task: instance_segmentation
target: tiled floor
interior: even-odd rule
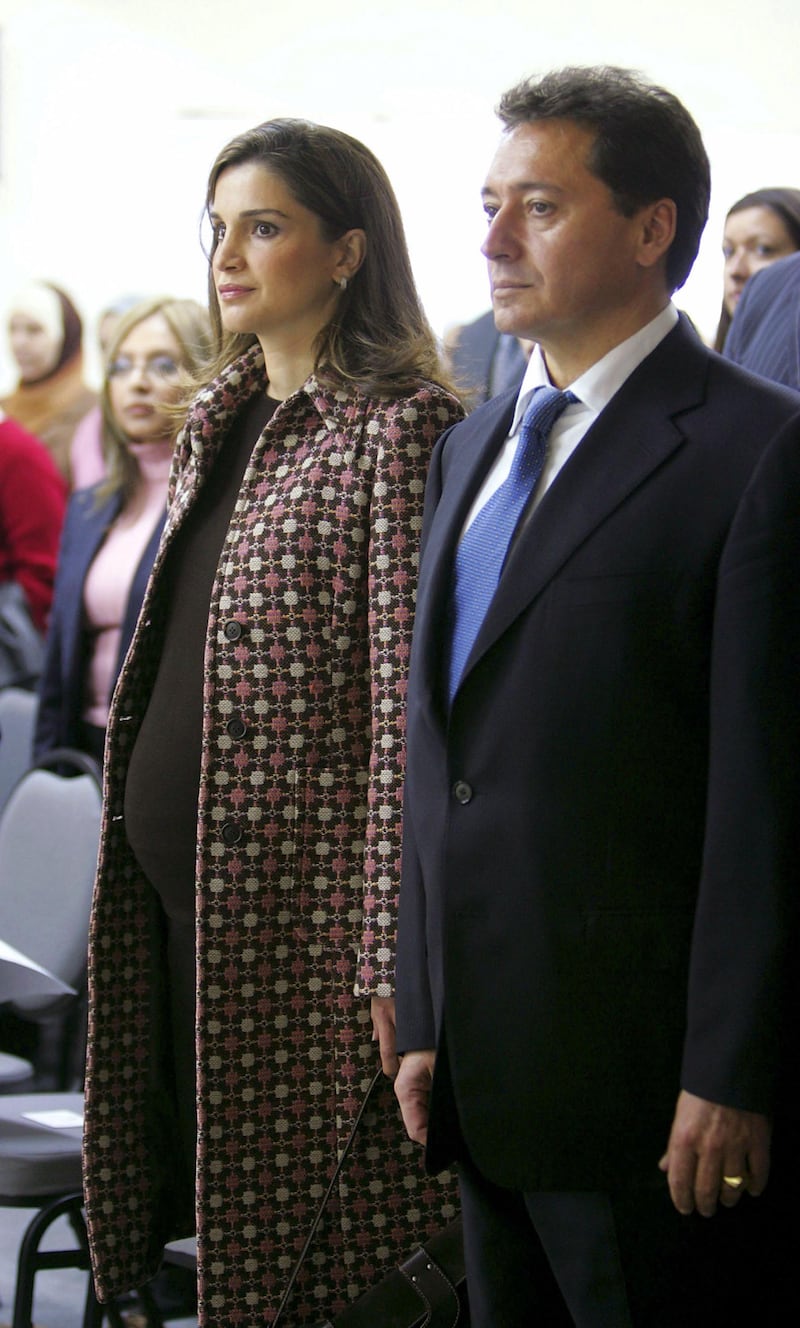
[[[46,1270],[37,1275],[34,1308],[34,1321],[38,1328],[82,1328],[87,1279],[87,1274],[68,1269],[64,1270]],[[33,1215],[33,1210],[0,1208],[0,1328],[5,1328],[11,1322],[16,1274],[16,1263],[19,1246],[26,1227]],[[73,1239],[68,1223],[63,1218],[51,1228],[44,1248],[58,1248],[62,1241],[65,1248]],[[197,1320],[193,1318],[169,1319],[169,1328],[196,1328]]]

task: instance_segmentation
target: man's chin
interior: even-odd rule
[[[515,317],[511,310],[500,310],[494,309],[494,316],[495,325],[498,332],[527,340],[533,339],[527,322],[523,317]]]
[[[531,334],[529,325],[531,317],[518,302],[509,297],[508,293],[497,292],[493,294],[493,310],[495,325],[498,332],[530,340]]]

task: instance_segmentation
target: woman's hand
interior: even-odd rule
[[[379,1043],[382,1069],[387,1077],[394,1079],[399,1068],[399,1060],[396,1051],[395,1003],[394,998],[372,996],[371,1001],[371,1014],[373,1030],[373,1041]]]

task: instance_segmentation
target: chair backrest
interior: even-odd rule
[[[0,689],[0,812],[4,806],[10,793],[21,776],[30,768],[32,761],[32,744],[38,706],[38,699],[35,693],[12,687]]]
[[[73,987],[80,988],[86,968],[88,926],[100,828],[102,798],[97,764],[82,754],[60,750],[49,754],[42,764],[55,765],[56,769],[33,767],[17,782],[0,817],[0,938]],[[53,1003],[50,997],[28,997],[14,1001],[18,1009],[40,1014]]]

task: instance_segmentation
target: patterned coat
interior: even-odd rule
[[[271,1322],[289,1272],[379,1058],[371,1037],[369,996],[391,994],[404,756],[404,702],[425,473],[434,441],[462,412],[441,388],[426,383],[405,400],[370,400],[353,388],[331,392],[312,378],[278,408],[253,450],[220,559],[208,621],[197,867],[198,1246],[202,1328],[245,1328]],[[172,540],[193,503],[238,410],[265,386],[263,359],[254,347],[197,397],[178,443],[166,527],[137,630],[111,708],[106,778],[106,807],[91,928],[90,1043],[86,1090],[85,1173],[90,1239],[99,1294],[105,1299],[153,1276],[165,1240],[186,1232],[186,1216],[176,1213],[170,1169],[173,1111],[159,1068],[158,1035],[166,1020],[163,968],[153,895],[128,847],[121,815],[128,758],[151,690],[166,617],[162,573]],[[372,1283],[423,1231],[436,1228],[454,1212],[450,1182],[424,1177],[420,1153],[407,1142],[386,1081],[301,1278],[287,1323],[315,1322]]]

